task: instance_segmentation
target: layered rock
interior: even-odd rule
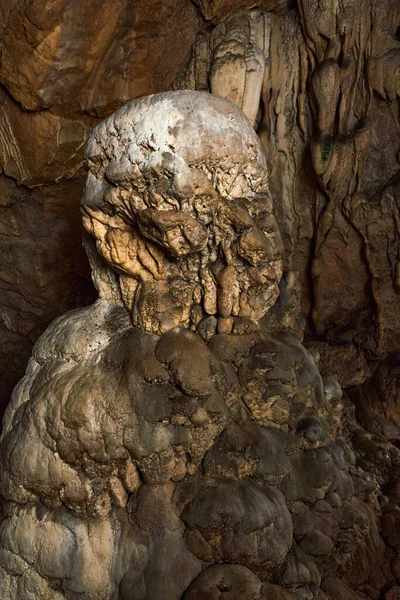
[[[123,0],[110,6],[106,3],[36,2],[9,0],[0,11],[1,81],[0,151],[2,171],[0,221],[2,231],[14,222],[22,247],[29,236],[23,214],[35,212],[36,236],[41,237],[42,204],[70,235],[60,241],[56,233],[50,237],[54,260],[40,266],[50,277],[45,294],[39,278],[32,278],[29,250],[15,270],[10,266],[8,233],[1,234],[0,267],[5,300],[1,299],[2,338],[0,363],[6,365],[1,384],[1,404],[8,402],[12,386],[24,369],[31,344],[57,313],[88,302],[92,295],[85,258],[76,241],[79,224],[74,207],[80,193],[82,149],[89,132],[97,122],[126,101],[143,94],[167,89],[186,63],[195,35],[199,32],[188,70],[179,76],[176,85],[211,91],[235,101],[254,123],[267,150],[271,193],[277,199],[276,212],[285,248],[284,269],[298,270],[302,287],[302,311],[309,325],[308,336],[316,334],[332,347],[332,355],[355,344],[366,359],[392,361],[399,346],[398,298],[399,278],[398,236],[398,94],[399,90],[398,7],[397,2],[327,3],[300,2],[296,7],[285,1],[234,2],[198,0],[195,6],[180,0],[163,3],[136,2],[135,7]],[[33,321],[20,294],[21,279],[38,315]],[[75,283],[60,284],[59,273],[70,273]],[[16,203],[27,209],[11,216],[8,207]],[[9,314],[9,294],[20,325]],[[44,254],[39,246],[34,254]]]

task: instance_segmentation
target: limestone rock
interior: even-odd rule
[[[252,8],[258,6],[264,10],[271,12],[284,13],[292,8],[290,0],[207,0],[195,0],[201,11],[203,16],[207,21],[211,21],[215,23],[222,21],[231,14],[237,10],[243,8]]]
[[[31,113],[21,110],[20,106],[9,96],[3,92],[1,101],[0,134],[0,166],[5,175],[30,188],[46,184],[52,184],[64,179],[70,179],[78,172],[82,165],[82,154],[89,130],[87,122],[65,118],[59,115],[54,115],[47,111],[39,111]],[[38,148],[38,139],[40,143]]]
[[[222,565],[210,567],[204,571],[191,585],[189,589],[184,596],[184,600],[200,600],[207,597],[211,600],[218,600],[223,595],[232,600],[239,599],[245,597],[251,600],[260,600],[261,582],[258,577],[245,567],[237,565]]]
[[[400,491],[397,475],[400,453],[386,424],[396,402],[395,370],[389,379],[386,364],[375,369],[376,382],[363,409],[376,414],[381,388],[390,400],[385,419],[359,413],[355,382],[346,374],[349,391],[344,394],[335,374],[319,373],[318,364],[334,365],[327,344],[303,347],[296,279],[288,273],[282,285],[280,233],[274,215],[264,151],[246,116],[230,101],[197,91],[176,91],[135,100],[96,127],[86,149],[88,176],[82,207],[88,253],[100,297],[93,305],[58,316],[36,342],[24,377],[16,387],[6,414],[0,444],[1,463],[0,590],[2,599],[91,600],[170,600],[212,598],[323,600],[396,594]],[[18,314],[10,311],[8,319],[18,331]],[[41,312],[32,316],[32,338]],[[17,202],[4,208],[18,211]]]
[[[142,99],[127,105],[95,129],[87,145],[86,156],[89,173],[82,205],[84,227],[92,237],[87,243],[95,246],[105,263],[92,264],[96,284],[102,297],[112,300],[117,297],[132,314],[133,324],[157,335],[177,325],[196,329],[198,324],[209,315],[231,320],[230,332],[235,321],[257,322],[274,303],[278,295],[278,283],[281,277],[280,238],[269,194],[265,157],[260,143],[249,122],[233,103],[201,92],[175,92]]]
[[[344,388],[361,385],[365,381],[371,377],[371,369],[363,352],[354,344],[350,344],[332,345],[325,342],[315,341],[310,341],[305,344],[308,350],[314,354],[319,369],[322,375],[336,374],[340,385]]]
[[[2,331],[0,349],[0,361],[3,366],[1,380],[2,395],[0,405],[7,404],[13,387],[22,373],[33,344],[45,328],[59,313],[91,301],[94,297],[93,288],[88,280],[89,270],[81,241],[82,229],[74,214],[79,210],[78,196],[82,188],[82,177],[54,186],[48,186],[41,190],[30,190],[16,186],[12,178],[0,176],[0,243],[1,249],[0,286]]]
[[[92,299],[89,270],[81,246],[80,220],[75,208],[82,194],[84,180],[82,176],[83,151],[89,132],[99,121],[127,101],[144,94],[168,89],[177,73],[185,64],[198,26],[197,8],[185,0],[149,3],[145,0],[132,4],[126,0],[78,3],[64,0],[49,3],[45,1],[6,0],[0,9],[0,81],[2,85],[0,92],[0,171],[9,178],[0,187],[0,218],[1,239],[0,270],[3,279],[0,294],[0,317],[2,332],[0,343],[0,361],[2,366],[0,406],[9,402],[12,388],[25,368],[27,355],[32,343],[56,315],[77,306],[88,304]],[[11,311],[18,315],[18,327],[8,319]],[[35,336],[25,334],[32,329],[32,310],[35,314]],[[48,237],[48,249],[42,247]],[[24,286],[24,299],[20,297]]]
[[[230,99],[242,108],[256,129],[266,149],[271,193],[277,201],[276,213],[284,245],[284,270],[298,270],[303,289],[302,308],[308,319],[310,335],[318,334],[332,345],[356,344],[369,354],[381,359],[399,347],[397,274],[398,252],[397,226],[398,216],[399,131],[397,114],[400,79],[398,64],[399,49],[395,34],[400,16],[397,3],[368,3],[359,4],[326,2],[323,7],[308,1],[298,2],[298,9],[279,14],[262,5],[252,10],[237,10],[209,31],[199,33],[187,68],[175,82],[175,86],[206,90]]]
[[[123,103],[144,94],[166,90],[172,85],[209,91],[227,97],[243,108],[266,148],[270,188],[283,242],[284,274],[295,273],[301,288],[301,312],[291,324],[296,337],[317,335],[332,347],[357,346],[368,361],[383,360],[398,350],[400,329],[398,303],[400,265],[397,248],[399,143],[398,131],[399,57],[397,30],[400,16],[396,0],[385,2],[326,2],[322,7],[306,0],[295,5],[287,0],[213,0],[153,2],[150,10],[147,0],[140,0],[133,6],[125,0],[111,4],[58,2],[7,0],[0,10],[1,84],[0,165],[7,177],[17,180],[19,202],[31,202],[27,188],[36,188],[35,199],[43,192],[43,201],[50,207],[47,188],[58,184],[58,194],[66,207],[71,200],[64,183],[70,181],[75,202],[82,193],[70,179],[80,173],[82,148],[89,130]],[[30,285],[30,298],[42,313],[40,332],[56,313],[86,301],[73,283],[60,292],[58,273],[81,269],[82,255],[71,268],[70,253],[53,239],[54,261],[51,311],[42,306],[42,288]],[[4,333],[3,355],[13,352],[11,371],[22,373],[26,358],[27,337],[8,345],[13,332]],[[28,257],[11,275],[5,253],[0,254],[0,271],[7,271],[7,284],[18,299],[21,278],[31,279]],[[213,327],[223,334],[238,328],[227,316],[214,325],[212,317],[200,325],[207,336]],[[78,215],[65,209],[60,216],[66,226],[78,230]],[[10,385],[16,381],[8,372],[3,378],[4,402],[8,402]],[[21,327],[30,328],[29,318],[16,300]],[[2,203],[13,204],[16,192],[2,189]],[[269,315],[271,323],[279,324],[280,309]],[[353,377],[349,371],[345,381],[359,381],[361,371]],[[2,319],[3,330],[10,328],[7,319]],[[192,56],[185,68],[196,35]],[[142,215],[146,224],[151,215]],[[25,229],[23,218],[18,226]],[[3,309],[8,312],[8,298]]]

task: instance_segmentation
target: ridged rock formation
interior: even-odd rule
[[[400,137],[399,113],[400,77],[400,48],[396,33],[400,17],[398,2],[326,2],[322,4],[308,0],[299,0],[298,10],[289,10],[280,15],[258,10],[239,10],[211,30],[199,34],[187,69],[175,83],[175,87],[205,90],[228,98],[240,106],[257,130],[266,149],[272,194],[285,248],[285,268],[298,271],[303,285],[303,309],[310,317],[310,332],[335,346],[355,343],[371,357],[383,359],[400,348],[399,278],[400,268],[398,236]]]
[[[18,385],[6,413],[0,447],[2,470],[0,480],[3,516],[0,528],[0,591],[2,600],[195,600],[230,598],[234,600],[325,600],[397,597],[400,486],[394,475],[400,464],[400,450],[391,442],[398,434],[388,417],[375,413],[375,405],[347,399],[334,375],[319,373],[320,353],[316,347],[304,348],[298,277],[291,271],[282,276],[282,245],[269,189],[267,160],[261,143],[244,113],[231,101],[197,91],[176,91],[142,98],[128,104],[95,128],[86,147],[88,175],[82,206],[86,247],[100,298],[92,305],[57,318],[36,343],[25,376]],[[373,433],[356,422],[357,409],[360,423],[375,424]]]
[[[284,270],[298,272],[302,290],[301,304],[309,340],[319,337],[322,363],[332,364],[340,354],[346,366],[355,358],[355,371],[337,375],[346,388],[375,377],[376,366],[383,362],[388,367],[398,360],[399,334],[398,294],[400,277],[398,240],[399,204],[399,35],[400,9],[397,0],[372,0],[317,3],[301,0],[296,4],[288,0],[198,0],[192,4],[187,0],[152,1],[150,11],[148,0],[107,2],[5,0],[0,10],[0,372],[0,413],[10,398],[12,388],[23,374],[33,343],[54,317],[76,306],[88,305],[94,298],[87,262],[80,246],[81,228],[76,209],[83,189],[82,150],[90,131],[100,120],[134,97],[169,89],[172,85],[212,91],[237,103],[253,123],[266,148],[271,191],[284,245]],[[191,63],[185,68],[194,40]]]
[[[182,92],[169,94],[156,100],[151,97],[126,106],[96,129],[86,149],[89,170],[82,210],[85,229],[95,238],[95,249],[89,239],[87,243],[96,285],[103,297],[114,303],[122,303],[130,313],[135,326],[155,334],[163,333],[178,325],[194,330],[201,324],[212,334],[211,318],[218,314],[221,320],[213,326],[225,333],[259,320],[277,300],[282,272],[280,250],[281,242],[269,192],[265,157],[259,139],[241,111],[231,104],[229,113],[222,99],[207,94]],[[111,268],[106,268],[98,262],[98,253]]]

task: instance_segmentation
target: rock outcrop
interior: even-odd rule
[[[284,271],[297,272],[302,286],[301,311],[307,323],[306,337],[327,343],[325,357],[357,347],[362,361],[367,361],[365,379],[374,371],[376,361],[392,363],[399,351],[399,327],[398,295],[400,266],[398,244],[399,200],[399,130],[398,107],[399,81],[399,8],[396,0],[315,4],[301,0],[297,5],[285,0],[213,0],[154,2],[150,11],[147,0],[139,0],[134,7],[127,1],[79,4],[64,0],[51,3],[7,0],[0,12],[1,87],[0,148],[0,327],[1,331],[0,360],[3,370],[0,386],[0,410],[9,400],[12,387],[23,373],[32,345],[54,316],[72,308],[90,303],[94,297],[85,256],[79,245],[80,223],[75,209],[83,188],[82,150],[89,133],[97,123],[127,101],[142,95],[167,90],[172,86],[212,91],[237,103],[254,124],[266,149],[271,191],[284,245]],[[195,39],[191,60],[185,69]]]
[[[228,98],[241,107],[258,132],[267,152],[271,191],[285,249],[285,269],[298,270],[303,288],[303,308],[309,319],[309,334],[320,337],[333,346],[355,343],[371,358],[382,360],[398,350],[400,345],[399,296],[399,168],[400,132],[398,115],[400,88],[400,48],[396,33],[400,17],[399,5],[395,2],[327,2],[322,5],[312,1],[299,0],[297,10],[282,9],[282,14],[259,10],[238,10],[209,31],[199,33],[187,69],[175,82],[175,87],[201,89]]]
[[[2,599],[173,600],[212,598],[334,600],[400,598],[399,370],[400,360],[400,121],[400,6],[396,0],[297,0],[186,0],[94,2],[5,0],[0,12],[0,416],[19,378],[5,421],[0,448],[0,595]],[[82,226],[78,206],[86,181]],[[145,95],[175,89],[162,97]]]

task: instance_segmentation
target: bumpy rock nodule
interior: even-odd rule
[[[232,600],[374,598],[399,575],[396,560],[399,489],[392,472],[399,463],[399,450],[381,435],[364,431],[357,423],[335,377],[318,373],[318,351],[302,346],[295,278],[291,272],[282,277],[282,246],[268,187],[268,173],[263,148],[249,121],[232,102],[205,93],[186,91],[155,95],[131,102],[94,129],[85,151],[89,172],[82,208],[88,254],[100,298],[94,305],[58,317],[35,345],[26,374],[17,387],[5,418],[0,450],[3,467],[0,482],[3,516],[0,532],[0,591],[3,600],[73,600],[193,600],[228,598]],[[381,538],[378,519],[385,509]],[[392,478],[384,495],[381,489]]]

